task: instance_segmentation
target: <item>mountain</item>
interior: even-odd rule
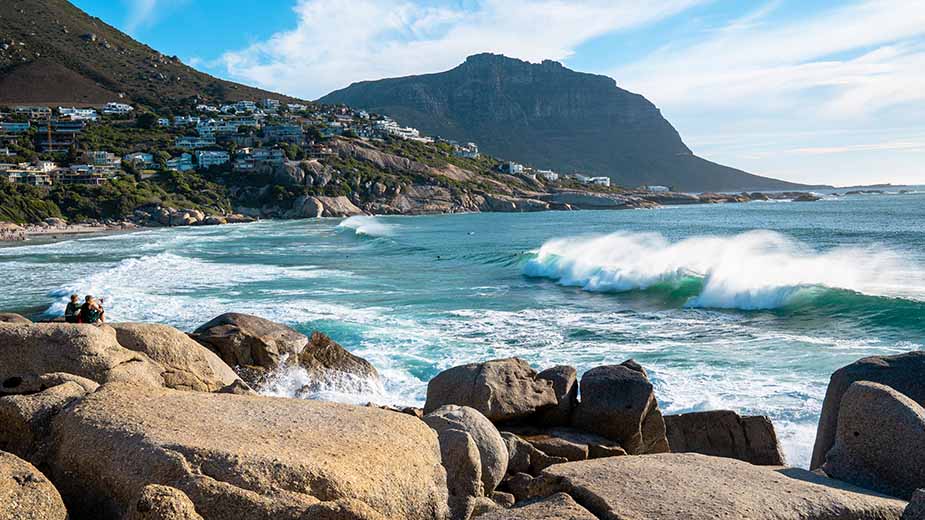
[[[472,56],[459,66],[447,72],[356,83],[321,98],[319,103],[344,104],[391,116],[402,124],[415,127],[429,134],[460,141],[475,141],[483,151],[538,167],[610,177],[616,183],[626,186],[654,184],[671,186],[686,191],[784,190],[806,186],[754,175],[700,158],[685,145],[676,129],[662,116],[658,108],[642,96],[619,88],[613,79],[604,76],[575,72],[552,60],[534,64],[500,55],[486,53]]]
[[[272,97],[285,101],[293,98],[215,78],[185,65],[177,58],[164,55],[110,26],[99,19],[88,15],[65,0],[3,0],[0,4],[0,104],[39,104],[43,105],[100,104],[121,99],[154,107],[168,107],[188,98],[198,97],[207,102],[235,101],[245,99],[257,100]]]

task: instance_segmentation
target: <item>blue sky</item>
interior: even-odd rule
[[[163,52],[218,76],[312,99],[355,81],[447,70],[474,53],[488,51],[532,61],[555,59],[576,70],[611,75],[621,87],[643,94],[661,108],[696,154],[756,173],[802,182],[845,185],[884,182],[925,184],[925,3],[921,0],[753,0],[365,0],[263,0],[257,4],[251,0],[75,0],[76,5]]]

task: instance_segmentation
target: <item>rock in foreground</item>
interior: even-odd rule
[[[379,385],[379,374],[373,365],[366,360],[352,354],[325,334],[316,331],[312,333],[311,338],[297,357],[298,364],[307,371],[309,382],[301,391],[310,393],[329,390],[358,394],[369,391]]]
[[[442,518],[446,513],[447,487],[435,433],[414,417],[372,408],[300,400],[238,395],[175,391],[119,383],[104,386],[55,418],[53,425],[55,452],[48,464],[73,512],[108,517],[123,515],[149,484],[167,485],[185,493],[205,520],[234,519],[356,519],[403,518],[408,520]]]
[[[903,501],[876,495],[868,491],[792,468],[776,470],[731,459],[711,457],[697,454],[656,454],[601,459],[555,465],[545,470],[543,476],[554,491],[565,492],[576,498],[599,518],[616,519],[685,519],[692,520],[726,518],[743,520],[899,520],[906,505]]]
[[[721,410],[664,416],[670,450],[675,453],[689,452],[721,457],[728,457],[759,465],[783,466],[785,462],[774,427],[769,418],[762,416],[741,417],[733,411]]]
[[[597,520],[597,518],[586,509],[577,504],[570,496],[564,493],[556,493],[550,497],[532,502],[528,504],[510,509],[501,509],[492,511],[476,517],[479,520]]]
[[[68,516],[65,506],[58,492],[48,479],[31,464],[13,455],[0,451],[0,520],[66,520]]]

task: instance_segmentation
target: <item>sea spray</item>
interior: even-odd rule
[[[925,269],[903,259],[900,254],[886,249],[840,247],[822,252],[774,231],[752,231],[729,237],[697,236],[670,243],[663,235],[651,233],[626,233],[548,240],[522,268],[526,276],[548,278],[566,286],[576,286],[590,292],[610,292],[643,291],[660,286],[679,286],[692,277],[702,279],[702,289],[685,303],[689,307],[753,310],[782,308],[808,289],[819,287],[849,291],[871,296],[925,300]]]
[[[353,216],[346,219],[339,224],[337,228],[344,229],[352,229],[358,235],[363,235],[373,237],[387,237],[393,234],[395,226],[393,225],[384,223],[376,217],[370,216]]]

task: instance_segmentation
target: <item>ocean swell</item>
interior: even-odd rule
[[[394,231],[394,226],[383,222],[375,217],[369,216],[352,216],[341,222],[338,226],[339,229],[353,229],[356,235],[363,235],[373,237],[384,237],[391,236]]]
[[[549,240],[529,257],[522,267],[525,276],[551,279],[562,285],[578,287],[591,292],[614,292],[647,291],[683,297],[686,307],[751,310],[793,308],[823,297],[830,301],[832,297],[827,290],[869,297],[910,300],[920,307],[925,298],[925,269],[906,260],[898,253],[884,249],[842,247],[826,251],[817,251],[807,245],[773,231],[752,231],[729,237],[697,236],[673,242],[656,233],[620,233]]]

